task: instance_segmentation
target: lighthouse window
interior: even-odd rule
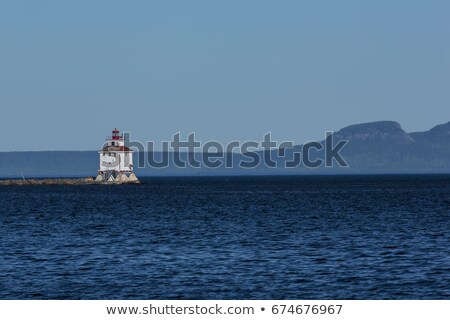
[[[115,146],[115,142],[111,142],[111,145],[114,146]]]

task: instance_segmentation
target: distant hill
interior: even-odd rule
[[[245,169],[236,167],[230,168],[220,167],[216,169],[209,169],[177,168],[173,165],[163,169],[144,168],[136,170],[137,175],[231,175],[258,174],[348,174],[397,173],[450,173],[450,122],[439,125],[427,131],[408,133],[403,130],[398,122],[390,121],[380,121],[348,126],[334,133],[333,138],[334,142],[341,140],[349,140],[348,144],[343,148],[341,154],[348,164],[349,168],[342,168],[335,166],[331,168],[322,167],[311,169],[301,166],[297,168],[287,169],[280,167],[271,170],[262,164],[252,169]],[[83,177],[96,175],[99,160],[97,151],[44,151],[40,152],[0,152],[0,177],[21,177],[22,173],[27,177]],[[302,145],[283,150],[287,158],[292,157],[293,152],[301,150]],[[192,155],[182,152],[181,157],[185,159],[190,156],[199,159],[203,156],[199,153]],[[272,151],[272,158],[278,163],[282,162],[277,151]],[[243,159],[244,155],[234,154],[233,163],[236,164]],[[312,153],[312,157],[323,157],[323,150]],[[148,156],[135,154],[135,165],[139,159]],[[161,153],[155,153],[154,158],[161,159]],[[259,152],[262,157],[265,152]],[[172,153],[169,158],[174,158]]]
[[[351,126],[342,129],[334,134],[334,139],[348,139],[349,143],[343,150],[342,154],[349,164],[351,171],[366,172],[372,173],[376,172],[397,173],[419,173],[450,172],[450,122],[435,127],[428,131],[412,133],[406,133],[397,122],[387,121],[383,121]]]
[[[21,177],[22,173],[27,177],[82,177],[95,175],[98,169],[99,160],[99,156],[98,152],[92,151],[40,151],[38,152],[0,152],[0,177]]]
[[[352,125],[344,128],[335,133],[334,134],[335,139],[347,139],[355,142],[370,143],[378,142],[379,143],[393,143],[406,144],[413,143],[414,139],[402,129],[399,123],[392,121],[381,121],[375,122]]]

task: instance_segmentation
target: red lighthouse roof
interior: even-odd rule
[[[116,128],[112,131],[112,140],[120,140],[120,134],[119,136],[120,131]]]

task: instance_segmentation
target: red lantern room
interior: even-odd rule
[[[120,132],[116,127],[112,132],[112,140],[120,140]]]

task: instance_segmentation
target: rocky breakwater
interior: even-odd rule
[[[53,178],[39,179],[18,179],[0,180],[0,186],[15,186],[38,185],[110,185],[133,184],[140,184],[140,180],[124,181],[97,181],[91,177],[86,178],[59,178],[51,179]]]

